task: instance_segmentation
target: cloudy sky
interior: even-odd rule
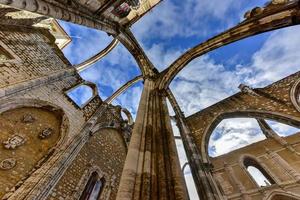
[[[223,99],[237,92],[238,85],[242,83],[255,87],[263,87],[300,70],[300,58],[299,54],[300,48],[299,26],[295,26],[252,37],[221,48],[194,60],[182,71],[178,75],[172,83],[170,87],[186,116],[190,115]],[[179,55],[195,45],[235,25],[243,20],[243,16],[246,11],[256,6],[264,5],[267,1],[255,0],[246,0],[242,1],[232,0],[165,0],[132,27],[132,31],[151,60],[160,71],[169,66]],[[118,45],[108,56],[80,74],[82,77],[97,84],[101,98],[105,99],[125,83],[141,73],[134,59],[122,45]],[[210,147],[209,151],[211,156],[217,156],[257,141],[264,139],[256,121],[252,119],[223,120],[216,129],[210,141]],[[106,46],[113,39],[102,32],[70,24],[65,22],[60,22],[73,39],[72,43],[64,49],[64,53],[73,64],[77,64],[93,55]],[[135,116],[143,85],[139,83],[131,88],[112,103],[127,107]],[[290,135],[298,130],[270,121],[269,123],[281,136]],[[72,94],[79,102],[90,95],[87,89],[80,88]],[[183,146],[178,143],[179,148]]]

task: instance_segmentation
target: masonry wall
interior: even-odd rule
[[[80,196],[87,182],[90,175],[93,171],[97,171],[105,179],[104,190],[102,191],[100,199],[109,199],[114,200],[116,197],[117,190],[126,156],[126,147],[123,139],[122,134],[119,130],[110,128],[112,129],[104,129],[95,133],[83,147],[64,175],[59,181],[51,193],[48,199],[50,200],[61,199],[78,199]]]
[[[300,187],[296,175],[300,173],[300,157],[298,152],[300,152],[300,133],[284,138],[293,146],[296,152],[292,152],[287,148],[270,138],[250,145],[246,147],[236,150],[224,155],[213,158],[210,159],[214,167],[212,173],[224,196],[229,199],[243,199],[247,197],[248,199],[259,200],[267,199],[271,193],[277,192],[289,194],[290,193],[300,196]],[[263,167],[276,183],[272,185],[264,187],[259,187],[246,169],[243,163],[243,159],[245,156],[254,158],[258,161],[259,165]],[[276,153],[283,161],[288,165],[284,167],[272,153]]]
[[[6,193],[4,199],[45,199],[49,194],[51,189],[56,187],[49,198],[58,199],[53,197],[55,193],[59,196],[66,198],[73,199],[70,195],[74,188],[66,187],[66,191],[60,191],[61,185],[70,185],[75,184],[77,180],[74,182],[69,182],[71,176],[79,178],[84,176],[87,162],[96,165],[101,169],[106,180],[106,187],[110,188],[107,194],[112,199],[114,199],[121,174],[126,153],[126,146],[121,135],[118,131],[110,130],[105,130],[101,131],[90,138],[89,136],[92,126],[91,117],[101,117],[101,112],[96,115],[94,114],[102,109],[102,99],[97,95],[85,106],[81,108],[74,103],[64,92],[84,82],[58,48],[54,43],[54,39],[47,30],[28,26],[10,25],[0,25],[0,39],[1,45],[8,49],[13,55],[14,59],[7,62],[0,62],[0,116],[3,113],[12,109],[27,107],[48,108],[54,110],[61,110],[63,114],[63,122],[60,129],[66,131],[61,134],[62,140],[47,157],[42,164],[35,165],[28,176],[20,182],[14,186],[10,186],[6,189]],[[73,174],[73,166],[81,168],[76,171],[77,175]],[[13,173],[14,169],[6,170],[6,173]],[[102,122],[96,120],[96,124]],[[82,159],[86,159],[85,161],[81,163]],[[80,156],[76,156],[80,151]],[[30,145],[28,142],[24,145]],[[61,181],[58,180],[63,177]]]

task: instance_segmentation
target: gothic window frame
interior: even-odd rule
[[[88,181],[85,186],[84,190],[83,190],[79,199],[81,200],[90,199],[97,184],[99,183],[101,184],[99,189],[97,189],[96,194],[97,194],[96,199],[99,200],[103,191],[103,189],[105,186],[105,181],[104,177],[100,177],[98,173],[98,172],[95,171],[90,174]]]
[[[10,63],[17,64],[21,62],[21,59],[7,46],[4,42],[0,40],[0,52],[4,52],[2,53],[6,54],[6,57],[10,58],[6,60],[1,60],[0,58],[0,64]]]
[[[97,95],[98,97],[98,92],[96,84],[93,83],[88,81],[84,81],[80,83],[65,90],[64,92],[68,99],[70,99],[75,105],[81,109],[82,109],[88,105]],[[80,105],[79,105],[67,94],[70,92],[82,86],[85,86],[90,88],[92,91],[92,95],[84,104]]]
[[[272,187],[275,185],[278,185],[279,181],[278,179],[268,168],[260,159],[248,154],[245,154],[240,157],[240,161],[239,162],[240,166],[251,181],[257,188],[263,189],[267,188]],[[262,174],[270,183],[270,185],[261,187],[247,169],[250,166],[252,166],[259,170]],[[245,164],[245,160],[248,159],[255,163],[256,164],[252,165],[251,164],[247,166]]]
[[[101,170],[98,166],[94,165],[85,170],[80,179],[76,187],[76,191],[72,194],[73,199],[80,199],[81,196],[92,174],[95,172],[97,173],[100,180],[103,179],[105,180],[104,185],[101,191],[99,200],[105,199],[109,199],[111,191],[111,190],[115,184],[115,181],[116,177],[114,176],[109,177],[108,174],[107,174]]]

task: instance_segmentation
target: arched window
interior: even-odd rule
[[[250,176],[254,179],[258,186],[262,187],[269,186],[273,184],[275,184],[275,182],[272,178],[260,164],[255,160],[251,158],[247,157],[246,156],[243,163],[248,172]]]
[[[92,99],[94,97],[93,90],[92,88],[86,85],[81,85],[77,87],[76,87],[73,89],[68,90],[66,93],[68,97],[72,99],[72,101],[76,103],[76,105],[77,105],[82,108],[83,107],[89,103]]]
[[[104,178],[100,178],[97,172],[93,172],[90,177],[80,198],[80,200],[97,200],[99,199],[104,186],[105,182]]]

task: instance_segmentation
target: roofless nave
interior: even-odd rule
[[[300,199],[300,150],[298,134],[287,137],[280,137],[265,121],[269,119],[300,128],[300,73],[296,73],[264,88],[254,89],[245,85],[240,86],[241,92],[186,118],[168,86],[176,75],[194,59],[222,46],[262,33],[300,24],[300,4],[298,0],[274,0],[261,7],[257,7],[245,13],[245,20],[228,30],[188,50],[163,71],[159,72],[148,58],[130,30],[130,26],[160,2],[159,0],[115,0],[0,0],[1,5],[0,14],[0,102],[1,151],[0,158],[0,199],[139,199],[143,200],[164,199],[189,199],[185,183],[179,162],[166,101],[170,101],[176,114],[176,120],[186,152],[197,190],[200,199],[216,200],[235,199],[257,200]],[[78,73],[104,57],[119,43],[120,41],[134,57],[141,71],[141,75],[128,82],[104,102],[99,95],[95,84],[82,79]],[[267,139],[219,157],[213,158],[208,157],[208,141],[212,132],[222,119],[243,117],[256,119]],[[60,50],[70,42],[70,38],[54,19],[60,19],[104,31],[115,38],[104,50],[80,64],[73,67]],[[127,109],[109,104],[131,85],[143,79],[144,86],[135,123]],[[89,86],[94,94],[85,104],[78,106],[66,94],[79,86]],[[255,167],[266,179],[266,186],[260,187],[248,171],[248,167]],[[122,119],[121,112],[126,115],[128,119]]]

